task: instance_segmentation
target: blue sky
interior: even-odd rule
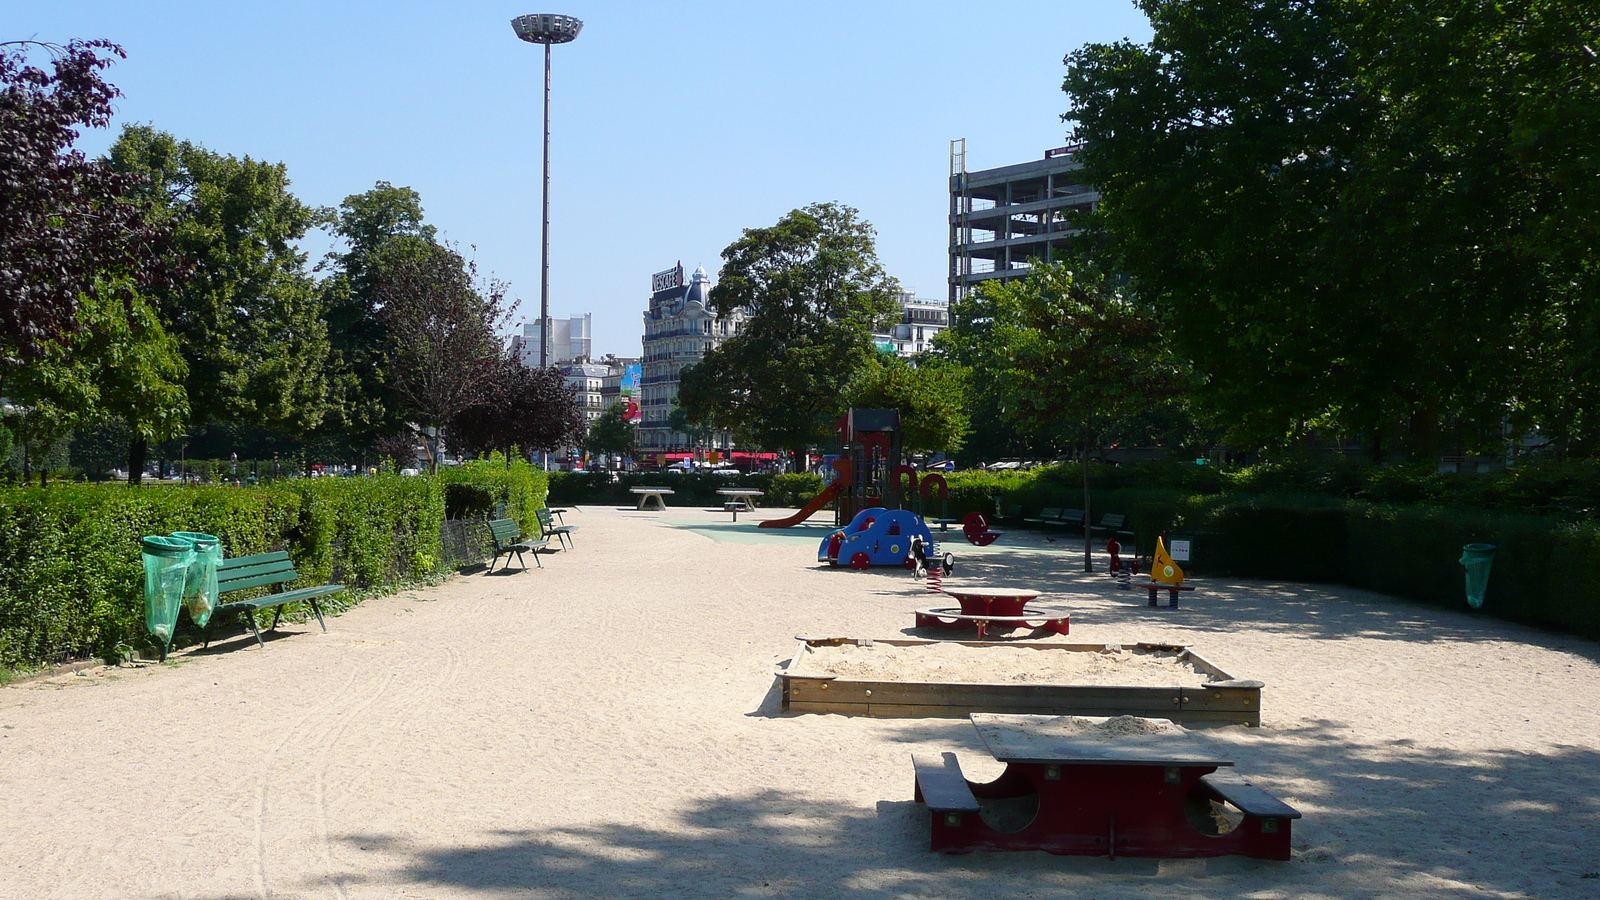
[[[877,229],[879,254],[888,272],[925,297],[945,297],[949,141],[965,137],[972,170],[1025,161],[1065,142],[1062,56],[1085,43],[1149,38],[1149,24],[1129,0],[853,2],[603,2],[564,0],[549,6],[512,2],[167,2],[163,0],[0,0],[1,40],[111,38],[130,54],[107,75],[124,93],[112,130],[85,134],[79,146],[99,154],[124,122],[143,122],[221,152],[286,163],[298,197],[313,205],[332,205],[383,180],[420,191],[429,221],[476,259],[482,272],[507,280],[524,316],[537,316],[542,49],[517,40],[508,22],[518,14],[552,12],[578,16],[586,24],[576,43],[555,47],[552,124],[552,316],[594,313],[595,352],[636,356],[651,274],[681,261],[717,276],[721,251],[746,228],[770,225],[789,210],[819,200],[855,206]],[[324,239],[306,244],[318,256],[328,246]]]

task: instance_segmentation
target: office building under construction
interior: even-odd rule
[[[958,304],[978,282],[994,279],[1008,280],[1026,275],[1035,260],[1048,263],[1064,257],[1072,236],[1078,231],[1070,213],[1092,211],[1100,195],[1082,180],[1082,164],[1075,159],[1076,145],[1050,150],[1039,160],[974,172],[966,171],[966,139],[951,142],[949,276],[949,301]]]

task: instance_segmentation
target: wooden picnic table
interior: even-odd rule
[[[648,502],[654,500],[660,510],[666,510],[664,495],[670,495],[676,493],[671,488],[657,486],[638,486],[630,488],[630,492],[640,496],[635,509],[641,510],[645,509]]]
[[[972,713],[970,717],[990,755],[1007,766],[999,778],[984,785],[964,781],[952,753],[941,759],[914,754],[918,782],[917,795],[933,813],[933,849],[959,853],[977,850],[1042,850],[1058,854],[1181,858],[1232,855],[1288,860],[1291,821],[1300,813],[1231,772],[1232,759],[1193,740],[1181,727],[1160,719],[1130,719],[1128,730],[1083,726],[1101,720],[1046,716]],[[1240,817],[1219,816],[1225,800]]]

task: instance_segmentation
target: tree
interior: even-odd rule
[[[448,432],[453,442],[475,454],[498,450],[503,453],[509,466],[513,448],[520,447],[527,451],[552,449],[581,434],[583,423],[576,401],[575,387],[554,367],[529,368],[508,351],[494,362],[494,377],[485,387],[481,400],[458,414],[451,422]]]
[[[90,363],[89,376],[96,393],[94,406],[99,418],[116,420],[129,440],[125,460],[130,485],[141,483],[149,443],[168,439],[183,429],[190,411],[184,384],[188,368],[176,340],[165,332],[155,306],[140,294],[134,294],[127,308],[90,300],[84,305],[85,330],[72,357]]]
[[[934,356],[906,359],[878,354],[860,374],[858,382],[852,387],[851,407],[894,408],[901,412],[902,447],[909,452],[956,452],[961,450],[971,429],[971,420],[966,407],[969,372],[962,366]]]
[[[584,449],[592,455],[603,457],[613,456],[632,457],[637,453],[638,432],[636,426],[625,419],[626,403],[618,402],[606,408],[590,426],[584,444]]]
[[[1550,361],[1551,334],[1573,336],[1578,293],[1592,298],[1593,207],[1563,183],[1594,165],[1593,125],[1595,19],[1567,0],[1532,0],[1519,4],[1325,0],[1254,5],[1208,0],[1140,0],[1155,29],[1151,44],[1089,45],[1069,55],[1065,87],[1086,173],[1104,197],[1098,220],[1112,258],[1170,326],[1172,337],[1200,375],[1194,399],[1236,439],[1268,445],[1290,441],[1314,427],[1368,435],[1377,454],[1390,433],[1405,433],[1411,454],[1429,457],[1440,440],[1440,423],[1453,418],[1462,433],[1495,433],[1518,406],[1550,393],[1548,372],[1581,367],[1584,349]],[[1575,302],[1568,311],[1551,305],[1565,294]],[[1552,238],[1556,231],[1584,235],[1576,241]]]
[[[317,213],[290,194],[285,166],[219,154],[145,126],[128,126],[108,153],[111,167],[145,182],[136,192],[150,217],[173,227],[172,253],[191,267],[186,281],[152,292],[166,331],[176,340],[187,365],[185,386],[195,425],[249,423],[305,437],[326,414],[328,390],[325,375],[328,341],[321,300],[305,267],[305,255],[294,246],[317,220]]]
[[[125,53],[107,41],[74,41],[64,47],[25,41],[0,44],[0,299],[0,378],[37,357],[44,345],[78,329],[77,311],[81,298],[108,290],[125,291],[155,283],[168,273],[156,263],[166,230],[145,218],[140,208],[124,198],[136,181],[70,148],[81,126],[106,127],[118,89],[102,80],[99,72]],[[53,73],[28,64],[29,49],[46,49],[53,57]],[[107,274],[126,274],[126,279],[102,279]]]
[[[431,244],[418,253],[407,247],[379,255],[373,292],[389,337],[391,357],[389,386],[400,406],[399,412],[423,427],[430,440],[464,411],[488,401],[501,369],[500,342],[495,333],[509,317],[503,310],[504,285],[490,284],[486,295],[476,289],[476,268],[451,249]],[[430,472],[437,469],[437,447],[430,442]]]
[[[1150,312],[1091,268],[1075,272],[1060,263],[1036,266],[1025,278],[1009,282],[984,281],[950,329],[939,336],[939,343],[975,370],[987,371],[1001,413],[1059,447],[1068,445],[1080,451],[1083,459],[1085,527],[1085,571],[1091,571],[1089,460],[1109,442],[1139,439],[1156,411],[1175,406],[1187,386],[1184,369],[1172,352],[1167,336]]]
[[[742,331],[681,374],[679,399],[691,419],[706,420],[755,444],[802,454],[809,447],[826,441],[848,402],[848,385],[874,352],[870,334],[893,314],[898,284],[886,275],[877,259],[871,225],[857,218],[857,210],[834,203],[820,203],[790,212],[771,228],[748,229],[722,252],[724,263],[710,299],[721,316],[742,308],[749,314]]]
[[[321,434],[365,446],[400,429],[403,424],[387,381],[389,338],[375,291],[380,260],[405,252],[423,253],[436,242],[436,229],[424,223],[420,196],[413,189],[379,181],[371,190],[346,197],[331,217],[332,230],[347,243],[344,253],[332,253],[318,266],[331,274],[321,285],[330,338],[329,375],[332,408]]]

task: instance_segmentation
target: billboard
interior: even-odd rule
[[[658,293],[682,286],[684,277],[682,264],[678,263],[674,268],[656,273],[652,277],[652,293]]]
[[[620,393],[625,407],[623,419],[628,422],[638,422],[642,417],[640,406],[640,390],[642,374],[642,366],[638,364],[631,364],[624,367],[620,383]]]

